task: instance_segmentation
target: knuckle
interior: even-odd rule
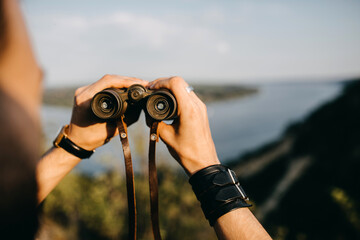
[[[77,88],[75,91],[75,96],[76,96],[80,95],[84,88],[85,87],[79,87],[81,88]]]
[[[176,79],[174,78],[170,78],[169,83],[170,85],[174,85],[176,83]]]
[[[185,82],[184,79],[178,76],[175,76],[171,78],[170,81],[171,84],[178,85],[183,84]]]
[[[188,104],[189,108],[189,110],[188,110],[191,115],[194,116],[198,115],[199,113],[200,111],[201,113],[199,106],[197,104],[193,103],[192,104]]]
[[[114,76],[110,74],[106,74],[100,79],[106,81],[110,80],[110,79]]]
[[[190,107],[192,108],[189,108],[188,112],[191,117],[195,117],[197,114],[197,109],[194,107]]]

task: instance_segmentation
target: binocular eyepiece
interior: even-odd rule
[[[142,107],[148,113],[151,118],[158,121],[174,119],[177,115],[177,103],[175,98],[171,92],[168,89],[152,90],[147,89],[141,85],[135,84],[126,89],[108,88],[96,94],[91,101],[91,108],[94,114],[101,119],[107,120],[108,119],[115,119],[121,117],[131,106],[138,105]]]

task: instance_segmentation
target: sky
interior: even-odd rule
[[[249,83],[287,81],[331,81],[360,76],[360,0],[305,0],[301,1],[289,0],[285,1],[273,0],[262,1],[240,0],[215,1],[211,0],[145,0],[141,1],[97,0],[21,0],[22,7],[37,57],[46,75],[45,82],[47,86],[77,85],[94,82],[106,73],[139,77],[147,80],[176,75],[184,77],[188,81],[198,83]]]

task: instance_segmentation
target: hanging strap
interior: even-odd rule
[[[120,138],[122,145],[124,156],[126,175],[127,192],[129,217],[129,240],[136,240],[136,230],[137,226],[136,215],[136,204],[135,193],[134,178],[131,155],[128,138],[127,130],[127,126],[122,117],[117,123]],[[158,122],[154,121],[152,124],[150,130],[149,157],[149,179],[150,197],[151,219],[153,234],[155,240],[161,240],[160,230],[159,225],[158,202],[158,183],[156,166],[155,157],[156,147],[156,143],[159,139],[158,132]]]
[[[158,201],[158,182],[156,166],[155,158],[156,148],[156,141],[157,143],[159,139],[158,132],[158,122],[154,121],[151,126],[150,131],[149,155],[149,179],[150,199],[151,215],[151,219],[153,234],[155,240],[161,240],[159,225]]]
[[[128,211],[129,235],[128,240],[136,240],[136,230],[137,226],[136,205],[135,192],[134,177],[132,163],[131,153],[129,145],[127,130],[127,126],[122,117],[117,123],[119,134],[122,145],[124,156],[126,175],[127,194],[128,204]]]

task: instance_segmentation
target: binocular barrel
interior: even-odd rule
[[[171,92],[165,89],[157,90],[149,90],[140,85],[135,84],[126,89],[108,88],[96,94],[91,101],[91,108],[94,114],[101,119],[107,120],[108,119],[116,119],[124,115],[127,110],[131,111],[131,107],[135,105],[140,105],[148,113],[151,118],[158,121],[174,119],[177,115],[177,103],[175,98]]]

